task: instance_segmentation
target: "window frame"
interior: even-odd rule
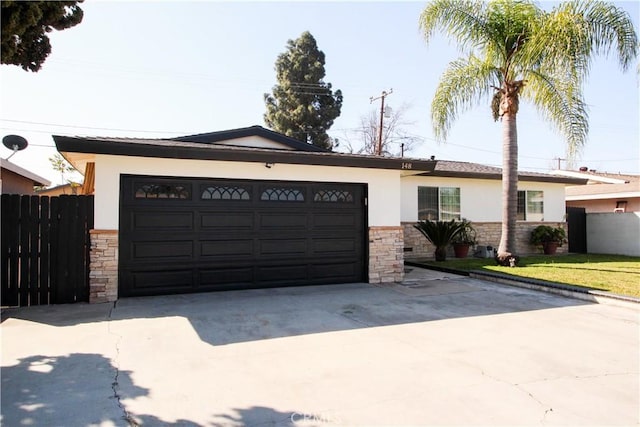
[[[517,221],[544,222],[544,190],[517,190]],[[539,204],[539,213],[532,206],[532,204]],[[532,200],[536,197],[540,197],[540,201]],[[531,218],[531,216],[540,216],[538,217]]]
[[[434,211],[432,205],[427,204],[433,200],[426,200],[425,202],[421,202],[421,189],[426,192],[429,188],[431,191],[436,190],[437,202],[436,210],[437,218],[430,220],[443,221],[449,221],[453,219],[460,221],[462,217],[461,212],[461,194],[460,187],[446,186],[418,186],[417,194],[418,210],[418,221],[429,220],[428,216],[422,215],[420,211]],[[454,202],[444,206],[442,201],[452,197],[454,198]],[[450,212],[446,214],[447,218],[444,220],[443,211]],[[452,190],[453,190],[453,194],[442,194]],[[433,199],[433,195],[430,195],[431,199]],[[450,209],[454,207],[454,211]]]

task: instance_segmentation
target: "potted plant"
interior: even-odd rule
[[[446,249],[447,247],[462,229],[462,222],[457,222],[456,220],[446,221],[421,221],[413,226],[422,233],[435,247],[435,251],[434,255],[436,261],[446,261]]]
[[[555,254],[557,247],[562,246],[563,243],[567,242],[564,227],[554,227],[546,225],[539,225],[531,232],[530,243],[537,246],[541,246],[543,248],[544,254],[551,255]]]
[[[458,258],[466,258],[468,255],[470,247],[477,244],[476,236],[476,232],[471,223],[471,222],[463,218],[460,223],[461,227],[460,232],[455,235],[452,240],[452,244],[454,249],[455,257]]]

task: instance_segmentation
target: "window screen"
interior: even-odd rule
[[[460,219],[460,189],[455,187],[418,187],[418,220],[443,220],[447,221],[453,219]]]

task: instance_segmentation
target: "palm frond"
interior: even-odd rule
[[[589,126],[587,106],[582,97],[582,92],[579,82],[555,77],[531,70],[527,75],[527,83],[520,96],[532,102],[540,114],[556,129],[562,134],[567,143],[567,154],[570,160],[575,158],[587,140]]]
[[[449,245],[455,237],[465,229],[466,225],[464,222],[459,222],[454,219],[449,221],[432,221],[428,220],[424,221],[420,221],[416,224],[414,224],[414,228],[421,232],[430,243],[437,247],[443,247]]]
[[[528,0],[495,0],[488,2],[487,10],[487,25],[492,36],[492,43],[487,44],[482,51],[482,57],[493,61],[500,60],[506,80],[517,80],[519,76],[518,71],[523,64],[523,55],[531,37],[539,26],[545,14],[532,2]]]
[[[493,91],[492,86],[500,86],[501,80],[501,71],[490,63],[481,60],[471,55],[469,58],[459,59],[450,63],[448,68],[443,74],[437,87],[431,106],[432,124],[436,138],[440,141],[446,140],[447,134],[453,123],[461,113],[476,105],[482,99]]]
[[[436,0],[429,3],[420,15],[419,24],[421,30],[427,43],[428,43],[436,30],[439,30],[449,37],[455,40],[460,48],[469,47],[475,47],[491,38],[485,17],[486,13],[486,3],[472,0]]]
[[[566,73],[583,80],[588,76],[591,65],[597,55],[610,56],[615,50],[622,70],[626,71],[638,54],[638,41],[632,20],[627,12],[608,2],[597,0],[579,0],[568,2],[563,2],[545,17],[543,25],[535,33],[528,50],[529,57],[538,58],[542,68],[560,70],[564,69]]]

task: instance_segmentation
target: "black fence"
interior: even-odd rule
[[[56,197],[17,195],[1,195],[1,218],[1,306],[26,306],[80,302],[89,300],[89,257],[90,243],[89,230],[93,228],[94,208],[94,196],[62,196]]]

